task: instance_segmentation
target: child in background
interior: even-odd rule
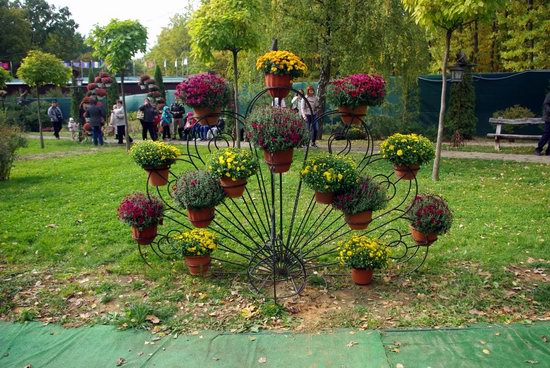
[[[70,133],[71,131],[71,137],[73,141],[76,141],[78,138],[78,125],[75,120],[71,117],[69,120],[68,125],[68,129]]]
[[[171,132],[172,114],[169,107],[168,106],[164,106],[162,110],[161,120],[163,135],[163,140],[167,139],[171,139]]]

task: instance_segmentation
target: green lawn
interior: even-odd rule
[[[4,319],[55,321],[68,324],[93,323],[114,323],[123,327],[145,327],[160,331],[168,330],[193,331],[199,327],[238,331],[265,328],[285,328],[313,330],[330,327],[455,326],[478,321],[499,321],[532,320],[542,317],[550,307],[550,286],[547,274],[550,260],[550,167],[546,165],[474,160],[442,160],[441,182],[430,181],[430,170],[424,167],[419,174],[420,191],[442,194],[456,213],[453,230],[431,246],[429,259],[419,273],[400,278],[385,277],[380,272],[374,284],[366,289],[352,285],[347,277],[334,276],[347,270],[329,270],[315,275],[301,298],[288,300],[281,306],[263,302],[250,293],[244,275],[211,276],[203,279],[187,276],[181,260],[170,261],[151,256],[152,270],[144,265],[130,236],[130,229],[116,219],[116,209],[121,198],[128,193],[144,189],[146,174],[126,155],[124,147],[117,146],[96,148],[66,141],[46,141],[47,152],[41,153],[36,140],[31,140],[13,169],[11,181],[0,183],[0,274],[0,313]],[[297,182],[295,169],[284,177],[289,193]],[[388,163],[380,162],[367,169],[370,174],[390,170]],[[162,323],[154,324],[147,320],[150,315],[156,315]],[[177,163],[175,171],[183,170],[182,163]],[[168,220],[164,228],[176,226]],[[194,321],[200,321],[204,324],[197,328]],[[213,269],[228,269],[216,264]],[[387,275],[397,272],[393,267]],[[308,198],[312,193],[305,189]]]

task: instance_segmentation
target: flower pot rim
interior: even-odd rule
[[[156,167],[148,166],[142,166],[143,169],[146,170],[156,171],[169,169],[170,167],[170,165],[165,166]]]

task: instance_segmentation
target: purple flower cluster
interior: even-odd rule
[[[176,98],[180,99],[183,103],[192,107],[207,107],[212,109],[226,105],[229,101],[229,88],[225,79],[213,73],[202,73],[190,77],[177,85],[175,94]]]
[[[144,193],[134,193],[125,197],[121,202],[118,208],[118,216],[121,221],[138,228],[140,231],[146,228],[157,225],[162,220],[164,207],[162,202],[158,198],[154,197],[148,198]]]

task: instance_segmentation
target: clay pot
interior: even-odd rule
[[[326,204],[332,204],[333,199],[334,197],[334,193],[332,192],[315,192],[315,198],[317,203]]]
[[[404,180],[412,180],[416,177],[418,170],[419,172],[420,167],[419,165],[393,165],[396,176]]]
[[[365,211],[360,213],[354,214],[345,214],[344,218],[346,222],[352,230],[365,230],[368,226],[372,220],[372,211]]]
[[[169,175],[169,167],[164,167],[166,168],[144,168],[144,169],[149,175],[148,180],[150,185],[155,186],[163,186],[167,184]]]
[[[265,76],[265,84],[267,88],[278,87],[284,87],[280,89],[270,89],[269,93],[273,98],[277,98],[281,99],[287,97],[291,89],[284,89],[287,88],[292,88],[292,82],[291,84],[292,76],[284,74],[283,75],[279,75],[268,73]]]
[[[433,242],[437,240],[438,236],[436,233],[423,233],[411,226],[409,226],[411,231],[411,235],[417,244],[418,245],[429,245],[433,243]]]
[[[194,112],[194,116],[197,120],[200,125],[216,126],[218,122],[220,115],[221,110],[221,106],[213,109],[206,107],[193,107]]]
[[[209,269],[211,261],[210,255],[205,255],[201,256],[185,256],[184,259],[189,271],[191,275],[201,275],[206,273]]]
[[[352,268],[351,273],[352,279],[355,284],[360,285],[367,285],[371,283],[373,278],[373,270],[371,269],[360,269]]]
[[[245,190],[247,182],[247,179],[243,179],[233,180],[231,178],[223,177],[225,178],[220,178],[220,182],[223,189],[227,196],[231,198],[237,198],[242,196]]]
[[[210,208],[194,209],[188,208],[188,217],[193,226],[199,228],[205,228],[211,223],[214,218],[215,214],[215,208]]]
[[[264,149],[264,158],[265,162],[269,165],[271,171],[275,173],[283,173],[289,170],[293,160],[293,149],[289,149],[287,150],[274,152],[272,153]]]
[[[156,225],[145,229],[141,231],[137,228],[136,227],[132,227],[132,237],[138,244],[143,245],[147,245],[152,243],[157,235],[157,227]]]
[[[346,105],[338,106],[338,110],[341,114],[341,119],[344,125],[357,124],[361,124],[362,120],[361,120],[366,114],[368,107],[365,105],[358,106],[354,108],[350,108],[350,107]]]

